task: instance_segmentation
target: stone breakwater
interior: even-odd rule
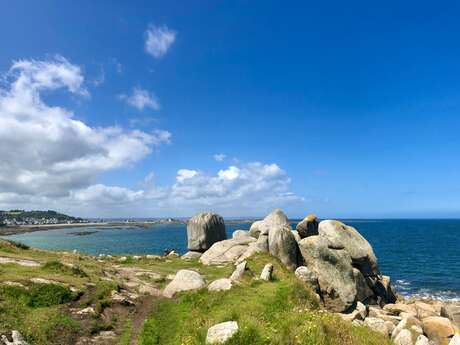
[[[219,265],[233,262],[236,266],[235,275],[244,270],[246,263],[245,259],[256,253],[267,252],[279,259],[282,264],[295,273],[296,277],[309,285],[325,308],[340,315],[343,319],[358,325],[364,325],[393,339],[395,345],[423,345],[427,344],[448,345],[460,345],[460,305],[436,301],[403,299],[394,293],[390,277],[382,274],[379,269],[377,259],[372,247],[364,237],[354,228],[336,220],[325,220],[319,221],[315,215],[308,215],[293,230],[283,210],[276,209],[263,219],[253,223],[249,231],[237,230],[227,240],[223,218],[218,215],[209,213],[201,213],[193,217],[188,223],[187,230],[189,251],[183,258],[198,257],[201,263],[207,265]],[[199,278],[194,276],[194,284],[187,281],[175,283],[187,288],[187,284],[200,285]],[[214,284],[231,288],[232,275],[229,281],[224,281]],[[269,279],[271,272],[268,266],[263,279]],[[167,293],[172,295],[173,287]]]

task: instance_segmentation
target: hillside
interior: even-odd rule
[[[213,324],[229,320],[237,320],[242,328],[227,344],[276,344],[373,345],[390,344],[389,340],[366,327],[355,326],[324,310],[320,307],[309,287],[300,281],[276,259],[266,254],[259,254],[247,260],[248,267],[241,279],[231,290],[210,292],[206,288],[198,292],[183,292],[171,299],[160,297],[160,292],[179,269],[192,269],[201,274],[207,282],[227,276],[234,270],[234,265],[204,266],[197,259],[185,260],[176,256],[164,257],[153,256],[131,257],[95,257],[74,253],[52,252],[34,249],[7,241],[0,241],[0,334],[10,334],[12,330],[18,330],[31,345],[112,344],[120,345],[129,344],[204,344],[207,330]],[[267,262],[274,263],[273,279],[267,282],[256,279]]]

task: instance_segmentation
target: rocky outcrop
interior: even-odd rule
[[[290,225],[284,225],[273,228],[271,228],[268,236],[269,250],[270,254],[279,259],[288,269],[293,271],[297,268],[298,258],[298,245],[293,234]]]
[[[350,256],[352,260],[353,266],[357,268],[362,272],[364,276],[374,276],[379,274],[377,263],[377,259],[370,244],[368,242],[356,229],[341,222],[333,220],[325,220],[320,222],[318,230],[320,236],[328,240],[328,246],[333,249],[344,249]]]
[[[261,221],[257,221],[252,224],[249,233],[252,237],[258,238],[260,234],[268,235],[271,229],[278,228],[289,224],[288,218],[281,209],[275,209]]]
[[[215,325],[209,328],[207,333],[206,342],[208,344],[222,344],[234,336],[238,331],[239,327],[237,321],[226,321],[228,322],[223,322]]]
[[[216,214],[208,213],[199,213],[191,218],[187,224],[188,249],[191,251],[203,252],[210,248],[214,243],[227,239],[224,221],[222,217]]]
[[[312,214],[310,214],[297,224],[296,229],[301,239],[311,236],[318,235],[318,228],[319,224],[316,215]]]
[[[250,244],[256,242],[255,238],[248,236],[244,236],[244,237],[232,239],[224,240],[213,244],[200,258],[200,262],[206,265],[217,265],[221,264],[232,263],[238,260],[248,249]]]
[[[346,311],[355,306],[357,295],[357,291],[353,271],[352,263],[350,255],[343,249],[331,249],[328,245],[328,241],[320,236],[310,236],[300,241],[299,245],[305,264],[316,276],[318,280],[320,294],[326,307],[331,311],[340,312]]]
[[[183,269],[185,270],[179,270],[176,274],[174,278],[166,287],[163,292],[163,296],[170,298],[174,296],[177,292],[184,291],[194,290],[203,288],[205,286],[205,282],[200,274],[194,271]]]

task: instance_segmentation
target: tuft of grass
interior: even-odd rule
[[[54,284],[32,284],[29,289],[17,286],[0,286],[0,295],[2,299],[7,299],[16,303],[33,308],[46,307],[57,305],[69,302],[75,299],[76,296],[66,287]]]
[[[14,253],[20,250],[28,250],[31,248],[30,247],[20,242],[15,241],[11,240],[2,240],[4,239],[0,240],[0,250],[6,252],[10,253]]]
[[[66,265],[56,260],[52,260],[45,263],[42,268],[45,271],[54,273],[58,273],[76,276],[79,277],[88,277],[88,274],[79,267],[74,265],[70,266],[71,265]]]
[[[122,334],[119,339],[117,343],[117,345],[129,345],[133,329],[133,326],[131,321],[126,321],[125,327]]]

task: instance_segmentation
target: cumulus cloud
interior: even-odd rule
[[[62,107],[49,105],[42,99],[42,93],[60,89],[64,89],[74,95],[89,97],[89,93],[84,86],[84,79],[81,69],[61,56],[45,61],[29,60],[20,60],[15,62],[5,76],[6,87],[0,89],[0,205],[6,205],[27,200],[37,205],[41,202],[45,203],[52,199],[73,197],[77,200],[85,200],[98,191],[105,195],[120,195],[126,192],[115,189],[103,189],[100,185],[92,186],[103,172],[130,165],[146,157],[156,147],[170,140],[170,133],[162,130],[147,132],[136,130],[128,130],[118,127],[91,127],[82,121],[75,119],[73,112]],[[128,193],[132,201],[137,194]],[[86,188],[86,192],[78,192]]]
[[[159,27],[154,25],[150,25],[146,31],[145,36],[145,49],[147,53],[156,58],[160,58],[166,54],[170,47],[174,42],[176,38],[176,32],[170,29],[166,26]]]
[[[278,164],[265,164],[260,162],[236,163],[210,174],[195,168],[184,168],[178,170],[173,183],[165,186],[156,185],[154,172],[149,173],[136,189],[120,186],[111,186],[100,183],[101,175],[108,171],[134,165],[160,146],[170,141],[171,134],[164,130],[143,131],[116,127],[93,127],[75,118],[71,110],[51,104],[43,99],[43,94],[60,89],[80,97],[90,98],[81,69],[64,58],[59,56],[47,61],[23,60],[14,62],[4,79],[4,87],[0,87],[0,208],[56,209],[80,216],[107,216],[186,215],[207,209],[227,215],[247,215],[262,214],[272,208],[303,200],[290,191],[290,177]]]
[[[226,156],[225,154],[219,153],[221,154],[216,154],[213,156],[214,160],[219,161],[219,162],[225,160]]]
[[[156,110],[160,110],[160,104],[158,99],[153,93],[139,87],[134,87],[130,95],[123,94],[119,96],[120,99],[126,101],[127,104],[137,109],[142,111],[146,108],[150,108]]]

